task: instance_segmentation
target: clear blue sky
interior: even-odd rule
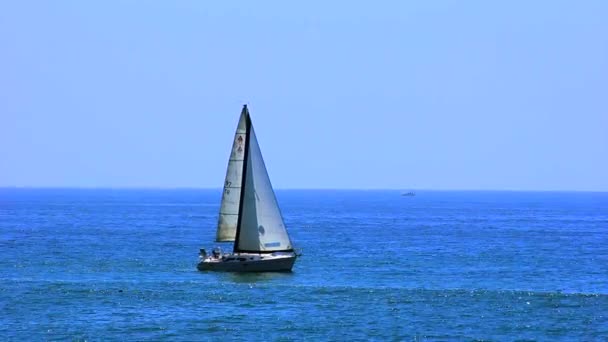
[[[429,1],[341,2],[319,1],[290,2],[114,1],[4,1],[0,6],[0,186],[153,187],[221,187],[232,138],[242,104],[248,102],[274,188],[516,189],[527,190],[608,190],[608,1]]]

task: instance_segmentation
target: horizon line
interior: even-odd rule
[[[517,189],[481,188],[477,189],[471,188],[382,188],[380,187],[376,188],[372,187],[366,188],[326,188],[322,187],[314,188],[285,187],[283,188],[274,188],[274,190],[283,191],[307,191],[379,191],[436,191],[455,192],[459,191],[494,192],[583,192],[604,193],[608,192],[608,190],[589,190],[567,189]],[[221,187],[180,186],[10,186],[0,185],[0,189],[21,189],[60,190],[168,190],[222,190]]]

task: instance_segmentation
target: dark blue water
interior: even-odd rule
[[[258,340],[326,339],[339,340],[608,340],[608,193],[546,192],[445,192],[419,191],[415,197],[402,197],[398,191],[278,191],[277,195],[293,242],[304,251],[291,274],[230,274],[197,272],[196,267],[198,247],[212,247],[221,190],[104,190],[0,189],[0,339],[5,340],[200,340],[211,339]]]

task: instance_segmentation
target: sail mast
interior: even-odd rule
[[[245,196],[244,188],[246,179],[248,158],[250,141],[251,122],[246,103],[243,107],[243,111],[245,114],[246,128],[245,141],[244,152],[243,169],[241,181],[241,190],[240,194],[238,215],[235,240],[234,241],[233,252],[238,252],[239,237],[241,229],[242,223],[243,204]]]

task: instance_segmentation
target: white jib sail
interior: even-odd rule
[[[239,210],[239,205],[241,190],[241,186],[244,158],[244,154],[246,135],[246,125],[247,109],[243,108],[237,127],[228,164],[224,185],[220,209],[216,238],[218,242],[234,241],[235,239]]]
[[[285,227],[281,214],[262,156],[254,130],[252,125],[250,131],[250,137],[245,179],[245,183],[243,187],[244,195],[240,230],[239,234],[238,249],[246,251],[258,251],[267,252],[292,249],[292,245]]]

